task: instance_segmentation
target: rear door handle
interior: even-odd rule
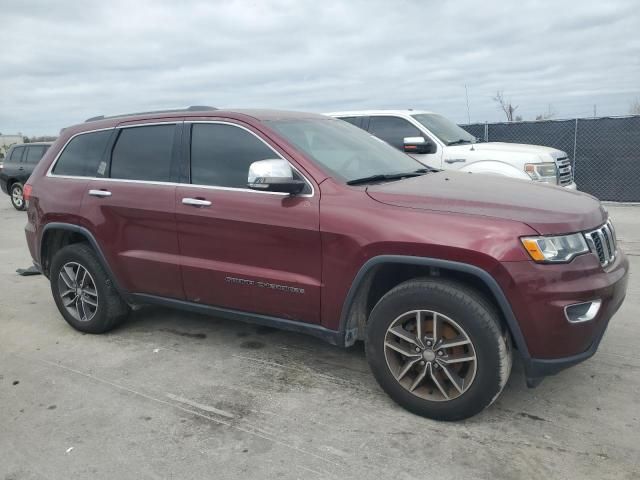
[[[445,162],[449,164],[451,164],[461,162],[466,162],[466,159],[446,159]]]
[[[186,205],[201,207],[207,207],[212,205],[212,202],[207,200],[196,198],[183,198],[182,201],[183,204]]]
[[[89,190],[88,194],[91,196],[100,197],[109,197],[113,194],[109,191],[103,190],[97,190],[91,189],[93,190]]]

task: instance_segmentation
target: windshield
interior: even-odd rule
[[[454,123],[441,115],[435,114],[417,114],[412,116],[446,145],[451,145],[469,143],[476,143],[476,138]]]
[[[390,146],[385,142],[344,121],[327,118],[328,119],[280,120],[265,121],[269,126],[327,170],[347,182],[373,176],[413,172],[426,168],[414,159]]]

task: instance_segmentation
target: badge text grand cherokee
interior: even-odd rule
[[[307,333],[344,347],[363,339],[371,370],[383,389],[398,403],[414,413],[437,419],[452,420],[473,416],[494,401],[509,378],[513,351],[523,359],[528,385],[594,355],[609,321],[624,300],[629,264],[616,243],[614,228],[600,202],[588,195],[541,184],[466,173],[433,171],[347,122],[313,114],[272,111],[226,111],[194,106],[186,110],[97,118],[64,130],[37,167],[23,191],[28,204],[27,241],[35,263],[49,279],[56,304],[66,321],[81,332],[102,333],[119,324],[134,305],[158,304]]]

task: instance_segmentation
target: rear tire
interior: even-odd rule
[[[500,394],[510,375],[512,361],[509,334],[502,329],[497,311],[483,296],[462,284],[444,279],[415,279],[400,284],[384,295],[374,308],[369,318],[366,339],[367,358],[375,378],[386,393],[397,403],[413,413],[436,420],[453,421],[471,417],[490,405]]]
[[[10,187],[9,192],[12,206],[17,210],[22,211],[26,210],[26,203],[24,199],[23,186],[20,182],[14,182]]]
[[[58,309],[66,321],[74,328],[82,332],[97,334],[106,332],[112,329],[125,319],[131,309],[122,299],[98,259],[93,249],[85,243],[79,243],[65,246],[54,255],[51,265],[50,274],[51,290]]]

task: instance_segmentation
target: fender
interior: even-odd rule
[[[525,171],[516,167],[509,163],[497,160],[488,160],[478,160],[471,162],[458,170],[462,172],[467,172],[487,174],[499,175],[531,181],[531,179]]]
[[[401,264],[422,266],[446,269],[461,272],[475,276],[485,284],[495,297],[516,345],[524,360],[529,360],[530,356],[521,330],[510,304],[496,280],[486,271],[473,265],[453,261],[424,257],[392,255],[382,255],[371,258],[360,268],[353,281],[343,305],[340,321],[339,331],[344,334],[344,346],[348,347],[355,343],[356,335],[356,329],[354,325],[348,325],[349,314],[359,288],[366,279],[367,274],[375,267],[384,264]]]
[[[45,225],[39,240],[40,264],[42,265],[43,244],[42,242],[48,230],[65,230],[80,234],[88,241],[95,251],[101,265],[113,283],[114,286],[118,292],[125,300],[128,299],[128,293],[121,288],[106,259],[101,248],[92,233],[87,228],[72,224],[57,222],[52,222]]]

